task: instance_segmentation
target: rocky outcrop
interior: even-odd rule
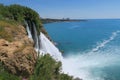
[[[9,41],[3,38],[0,38],[0,60],[3,64],[7,70],[8,71],[13,74],[24,77],[29,77],[29,75],[33,73],[35,64],[36,63],[37,55],[37,54],[34,49],[33,45],[33,41],[28,38],[27,35],[25,28],[22,26],[17,26],[15,27],[16,29],[8,27],[8,26],[3,27],[5,28],[5,32],[6,30],[8,34],[10,34],[13,39],[11,40],[13,41]]]

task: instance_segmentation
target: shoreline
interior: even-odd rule
[[[84,21],[88,21],[84,19],[53,19],[47,18],[43,19],[43,17],[41,20],[43,24],[51,23],[60,22],[77,22]]]

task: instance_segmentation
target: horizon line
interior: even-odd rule
[[[66,18],[73,19],[120,19],[120,18],[70,18],[68,17],[64,18],[60,18],[48,17],[39,17],[42,19],[68,19]]]

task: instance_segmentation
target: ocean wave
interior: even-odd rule
[[[105,40],[97,45],[96,47],[92,49],[92,52],[96,52],[97,51],[101,48],[103,47],[110,42],[116,38],[116,37],[120,32],[120,31],[116,31],[114,32],[113,32],[109,39]]]

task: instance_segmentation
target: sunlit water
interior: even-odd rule
[[[62,60],[63,66],[63,70],[64,72],[74,76],[82,78],[84,80],[120,80],[120,20],[87,20],[89,21],[81,22],[72,22],[54,23],[46,24],[44,25],[46,29],[51,37],[58,45],[57,45],[59,49],[64,51],[64,55],[63,53],[64,59]]]

